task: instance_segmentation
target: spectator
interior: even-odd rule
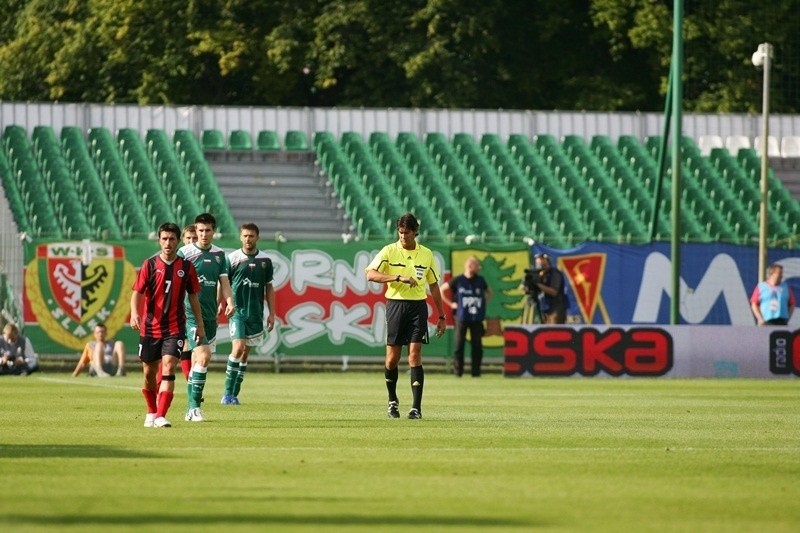
[[[443,284],[440,288],[445,305],[454,310],[455,334],[454,366],[453,371],[457,377],[463,376],[465,340],[468,331],[470,335],[471,349],[471,375],[478,378],[481,374],[481,367],[483,352],[482,338],[485,331],[483,322],[485,318],[486,306],[492,294],[484,278],[479,274],[480,264],[477,258],[473,256],[467,259],[464,266],[464,273]],[[452,292],[453,300],[447,297],[448,288]]]
[[[787,325],[795,307],[795,298],[789,286],[783,279],[783,267],[778,264],[771,264],[767,269],[767,276],[765,280],[758,283],[753,292],[750,301],[752,311],[759,326],[770,325]]]
[[[23,375],[28,375],[39,369],[38,359],[29,340],[25,336],[21,335],[17,326],[12,323],[8,323],[4,326],[2,338],[0,338],[0,374]]]
[[[76,378],[85,368],[89,368],[89,376],[96,377],[125,376],[125,354],[123,342],[107,338],[107,327],[101,323],[94,327],[94,340],[87,343],[79,360],[72,374]]]

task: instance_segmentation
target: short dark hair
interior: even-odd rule
[[[196,216],[194,223],[196,224],[200,223],[212,226],[213,229],[216,229],[216,218],[210,213],[202,213]]]
[[[246,223],[242,224],[240,228],[240,232],[243,230],[250,230],[255,232],[258,237],[260,234],[258,226],[254,223],[250,222],[251,223]]]
[[[159,226],[158,231],[158,237],[160,238],[161,233],[164,232],[172,233],[179,239],[181,235],[181,231],[178,225],[174,223],[170,222],[165,222]]]
[[[399,217],[396,224],[397,229],[404,228],[412,231],[417,233],[419,229],[419,222],[413,214],[409,212]]]

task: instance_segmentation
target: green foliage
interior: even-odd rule
[[[0,9],[0,99],[169,104],[480,108],[536,109],[661,110],[671,52],[672,3],[647,0],[413,0],[389,3],[379,0],[307,0],[289,3],[281,0],[7,0]],[[748,59],[759,43],[769,40],[776,48],[774,112],[796,112],[800,104],[800,44],[796,37],[797,3],[767,0],[756,9],[744,0],[692,0],[685,8],[685,108],[700,111],[755,111],[759,105],[760,77]]]

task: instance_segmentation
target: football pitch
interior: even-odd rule
[[[102,380],[56,373],[0,379],[3,418],[0,436],[0,474],[4,496],[0,501],[0,529],[7,531],[125,530],[208,531],[263,530],[288,531],[797,531],[800,527],[800,383],[796,380],[558,379],[511,379],[492,374],[476,379],[427,373],[422,420],[388,419],[382,370],[371,372],[278,374],[251,372],[244,383],[241,406],[219,406],[223,373],[211,373],[206,388],[205,423],[184,422],[185,382],[178,376],[175,399],[169,414],[173,428],[143,429],[143,404],[140,375]],[[402,372],[398,388],[403,416],[411,405],[408,375]]]

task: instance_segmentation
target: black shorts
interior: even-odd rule
[[[426,300],[388,300],[386,307],[387,345],[407,345],[411,343],[420,343],[427,344],[429,340],[428,329],[428,312]]]
[[[146,337],[140,337],[139,342],[139,351],[138,358],[144,363],[151,363],[160,360],[164,356],[180,357],[185,341],[182,336],[171,336],[162,338]]]

